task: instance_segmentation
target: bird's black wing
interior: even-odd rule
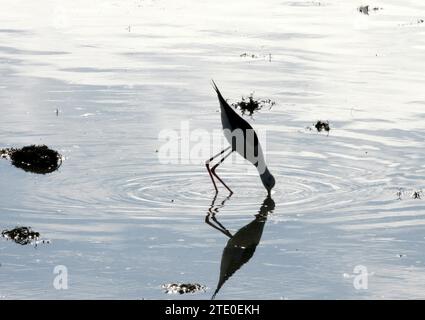
[[[259,144],[258,136],[252,126],[232,109],[223,97],[217,86],[213,80],[212,81],[213,87],[217,94],[220,104],[222,108],[222,112],[225,112],[228,119],[229,128],[226,128],[232,131],[237,130],[242,130],[246,144],[247,132],[249,130],[253,130],[249,134],[253,134],[254,142],[254,156],[258,156],[259,152],[258,148]],[[245,144],[244,149],[239,152],[244,158],[247,158],[247,153],[246,155],[247,148]],[[236,145],[236,141],[233,140],[231,144],[234,151],[237,149]],[[252,135],[249,136],[252,137]]]
[[[230,124],[232,125],[231,130],[240,129],[245,130],[249,129],[253,129],[251,125],[234,111],[229,105],[223,97],[221,93],[213,80],[212,81],[213,87],[216,92],[221,106],[229,119]]]

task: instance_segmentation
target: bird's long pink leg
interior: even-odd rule
[[[207,160],[205,164],[209,174],[214,186],[216,193],[218,193],[218,189],[214,180],[212,172],[210,168],[209,169],[209,164],[212,160],[226,152],[228,149],[229,151],[230,146],[224,149],[220,152],[215,155],[208,160]],[[219,177],[218,179],[220,180]]]
[[[211,172],[223,185],[230,193],[231,194],[233,194],[233,192],[224,182],[215,172],[216,168],[234,151],[232,149],[228,154],[223,157],[220,161],[211,168]]]

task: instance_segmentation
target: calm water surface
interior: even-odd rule
[[[21,246],[0,238],[0,299],[96,298],[129,299],[211,299],[219,280],[221,259],[237,258],[226,247],[228,237],[204,222],[207,212],[217,210],[216,219],[233,234],[243,227],[240,238],[257,246],[250,259],[226,281],[216,297],[222,299],[333,299],[425,298],[425,199],[412,199],[410,193],[424,189],[425,89],[425,22],[424,1],[370,1],[371,7],[383,8],[366,15],[357,11],[361,1],[257,1],[133,0],[125,1],[47,1],[42,4],[25,1],[4,2],[0,19],[0,147],[46,144],[66,157],[59,171],[44,176],[27,173],[0,159],[0,230],[29,225],[51,244]],[[266,193],[251,165],[224,163],[220,172],[236,193],[227,201],[224,190],[213,205],[214,191],[202,161],[182,161],[175,165],[160,163],[157,151],[163,143],[157,138],[164,129],[180,130],[182,122],[211,132],[221,127],[216,97],[210,85],[210,78],[214,79],[231,103],[250,93],[276,101],[276,105],[247,118],[257,130],[266,130],[265,148],[269,167],[277,179],[272,208],[262,206]],[[207,286],[206,292],[193,295],[165,295],[160,285],[175,282],[199,283]],[[54,290],[54,268],[58,265],[68,267],[69,290]],[[368,269],[368,290],[355,290],[353,269],[361,264]],[[305,129],[319,119],[331,121],[330,135]],[[255,215],[261,211],[264,216],[259,222]],[[396,193],[402,188],[401,201]]]

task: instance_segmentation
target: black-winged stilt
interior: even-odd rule
[[[212,80],[213,87],[217,94],[220,105],[221,113],[221,118],[224,134],[231,146],[224,149],[206,161],[206,166],[217,194],[218,190],[214,178],[215,177],[219,180],[228,191],[232,194],[233,192],[215,172],[216,168],[234,151],[238,152],[242,156],[253,164],[258,170],[261,180],[269,195],[275,184],[275,180],[273,176],[267,168],[261,146],[256,133],[250,124],[235,112],[224,99],[214,81]],[[210,162],[217,157],[224,154],[224,153],[229,152],[221,158],[217,164],[210,168]]]

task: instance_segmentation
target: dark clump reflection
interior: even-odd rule
[[[212,297],[213,300],[217,294],[227,280],[239,269],[251,259],[262,237],[264,226],[267,220],[268,213],[273,211],[275,207],[275,203],[271,197],[267,197],[263,202],[259,210],[258,214],[255,215],[255,219],[240,229],[233,235],[217,220],[215,216],[218,211],[224,204],[228,197],[218,206],[214,206],[215,198],[206,218],[206,223],[207,223],[230,238],[225,247],[222,254],[219,280],[215,291]]]
[[[25,171],[40,174],[45,174],[53,172],[57,170],[60,166],[62,162],[62,157],[57,151],[50,149],[44,145],[31,145],[18,149],[12,148],[0,150],[1,157],[6,158],[10,158],[13,165],[24,170]]]

